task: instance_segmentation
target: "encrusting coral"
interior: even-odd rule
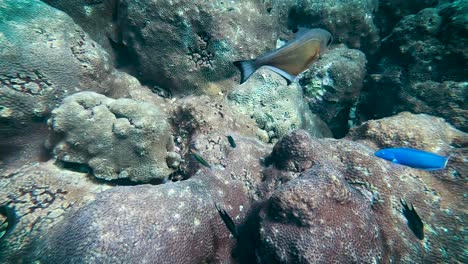
[[[170,127],[165,113],[162,109],[155,105],[130,99],[112,99],[93,92],[80,92],[65,98],[62,105],[52,111],[52,116],[48,123],[55,133],[49,142],[57,159],[69,163],[87,164],[91,169],[94,176],[101,179],[107,180],[126,179],[137,182],[148,182],[154,180],[165,181],[176,168],[170,168],[166,161],[169,156],[177,159],[178,153],[172,153],[174,149]],[[172,159],[171,164],[176,161]]]

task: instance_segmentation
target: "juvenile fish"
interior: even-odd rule
[[[235,224],[231,218],[225,210],[220,208],[216,203],[215,206],[218,212],[224,223],[234,238],[238,240],[239,235]]]
[[[400,201],[403,207],[402,210],[403,215],[404,215],[407,220],[408,227],[411,229],[414,234],[418,239],[423,240],[424,238],[424,225],[421,219],[417,213],[416,212],[412,204],[410,209],[407,204],[404,200],[400,199]]]
[[[18,218],[15,212],[14,208],[9,207],[5,205],[1,205],[3,206],[0,206],[0,214],[2,215],[6,218],[0,225],[0,242],[11,233],[14,229],[18,221]]]
[[[327,50],[333,40],[331,34],[327,31],[323,29],[317,28],[312,29],[300,28],[296,35],[295,39],[287,43],[283,46],[271,52],[252,60],[237,61],[233,64],[240,69],[241,75],[240,84],[244,83],[259,67],[266,66],[271,70],[279,74],[286,79],[288,85],[292,82],[296,80],[297,75],[304,71]]]
[[[442,156],[437,154],[420,150],[409,148],[387,148],[375,152],[375,156],[379,157],[383,159],[388,160],[394,163],[403,165],[408,166],[414,168],[426,170],[438,170],[443,169],[446,167],[449,157]]]
[[[229,143],[232,148],[236,148],[237,145],[236,144],[232,136],[228,135],[227,138]]]
[[[191,155],[201,164],[209,168],[211,168],[211,166],[200,154],[193,150],[190,150]]]

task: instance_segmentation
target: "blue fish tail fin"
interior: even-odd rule
[[[240,84],[244,83],[257,69],[257,67],[255,63],[255,60],[247,60],[243,61],[236,61],[232,63],[239,69],[241,73],[241,77]]]

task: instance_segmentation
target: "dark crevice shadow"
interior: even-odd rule
[[[148,182],[134,181],[127,178],[123,179],[107,180],[98,178],[93,175],[93,169],[86,164],[70,162],[61,161],[56,159],[55,165],[63,169],[81,173],[86,173],[88,179],[94,183],[98,184],[114,186],[135,186],[144,184],[159,185],[165,183],[165,181],[160,179],[154,179]]]

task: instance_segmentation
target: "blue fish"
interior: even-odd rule
[[[437,154],[420,150],[409,148],[388,148],[386,149],[382,149],[375,152],[376,156],[394,163],[403,165],[408,166],[414,168],[426,170],[439,170],[445,168],[449,158],[449,156],[445,157]]]

